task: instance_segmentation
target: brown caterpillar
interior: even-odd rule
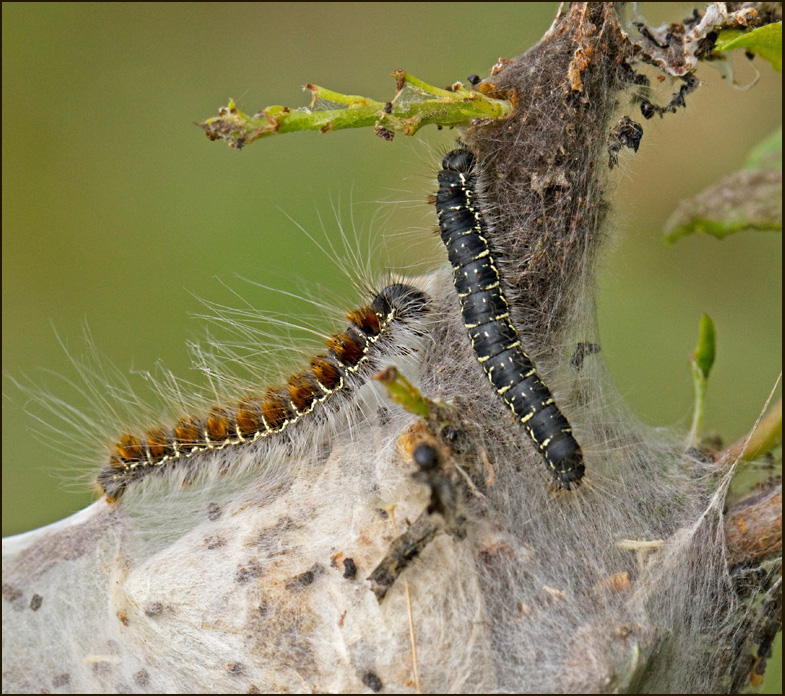
[[[246,397],[230,407],[216,407],[203,417],[185,416],[170,428],[153,428],[141,436],[126,433],[117,441],[109,462],[98,475],[97,482],[109,502],[118,500],[130,484],[171,464],[204,452],[224,449],[229,446],[248,444],[280,433],[314,411],[319,404],[342,394],[347,395],[368,379],[379,357],[378,342],[388,334],[391,326],[421,317],[428,309],[428,297],[421,291],[404,283],[392,283],[377,293],[369,304],[346,313],[350,323],[345,330],[327,339],[327,352],[311,358],[309,369],[293,374],[283,386],[269,388],[263,397]]]

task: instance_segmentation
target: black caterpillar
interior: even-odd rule
[[[109,502],[118,500],[130,483],[160,469],[169,462],[190,458],[198,453],[248,443],[280,433],[338,394],[351,392],[362,384],[372,373],[385,349],[391,347],[389,335],[392,326],[419,318],[427,312],[429,299],[422,291],[404,283],[392,283],[378,292],[369,304],[346,313],[351,324],[343,331],[335,334],[326,341],[327,351],[311,359],[309,368],[291,376],[285,384],[269,388],[266,393],[250,394],[232,404],[216,407],[206,414],[183,417],[172,426],[154,428],[141,435],[126,433],[117,441],[109,462],[99,474],[97,481]]]
[[[539,377],[531,360],[522,348],[518,332],[510,321],[509,308],[500,284],[500,276],[487,242],[480,201],[476,192],[475,156],[466,149],[455,149],[445,156],[438,176],[439,188],[435,199],[442,240],[446,246],[461,306],[464,324],[468,331],[477,358],[495,390],[524,426],[559,485],[567,489],[579,485],[585,470],[581,448],[573,436],[570,425],[555,403],[552,394]]]

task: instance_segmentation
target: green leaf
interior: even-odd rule
[[[782,129],[781,127],[753,148],[748,157],[745,167],[747,169],[782,169]]]
[[[665,242],[670,245],[684,236],[697,233],[708,234],[720,239],[742,230],[782,231],[782,169],[756,169],[739,171],[726,177],[693,197],[681,202],[665,225]]]
[[[711,318],[706,313],[700,319],[699,340],[693,358],[694,363],[700,371],[704,379],[707,379],[715,360],[716,354],[716,334],[715,327]]]
[[[715,46],[715,50],[726,51],[741,49],[754,53],[771,63],[775,70],[782,73],[782,22],[771,24],[746,32],[738,29],[725,29],[719,33]]]
[[[681,202],[665,224],[665,242],[670,245],[684,236],[697,233],[707,234],[720,239],[742,230],[782,231],[782,129],[780,128],[754,147],[748,157],[744,169],[728,176],[694,196]]]
[[[691,369],[693,381],[694,397],[693,418],[687,442],[689,447],[694,447],[698,444],[704,414],[706,391],[708,377],[716,357],[716,334],[713,322],[709,316],[705,314],[701,317],[698,344],[691,358]]]

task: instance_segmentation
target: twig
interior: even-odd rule
[[[480,90],[468,90],[459,82],[446,89],[437,88],[401,70],[391,73],[396,80],[396,94],[390,102],[383,102],[357,95],[347,95],[312,84],[304,84],[304,89],[311,92],[312,98],[310,106],[293,109],[282,105],[269,106],[251,116],[239,110],[233,100],[219,110],[219,115],[199,124],[211,140],[225,140],[232,148],[239,149],[258,139],[273,135],[301,131],[318,131],[322,133],[349,128],[373,127],[377,135],[390,141],[396,131],[411,136],[422,127],[431,124],[447,127],[466,126],[478,120],[502,119],[512,113],[513,105],[508,101],[491,97]],[[319,101],[342,106],[337,109],[318,109]]]
[[[743,562],[758,563],[764,560],[781,555],[782,551],[782,485],[779,481],[770,487],[744,498],[731,507],[726,516],[725,529],[729,561],[731,565]]]

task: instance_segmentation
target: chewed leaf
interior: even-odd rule
[[[720,32],[715,45],[715,50],[726,51],[741,49],[754,53],[771,63],[775,70],[782,73],[782,22],[761,27],[748,32],[744,32],[738,29],[727,29]]]
[[[428,401],[415,386],[410,383],[395,367],[391,366],[375,374],[374,378],[381,382],[387,389],[389,395],[392,400],[402,405],[405,410],[423,418],[428,418],[430,414],[430,406]]]
[[[773,231],[782,229],[782,170],[772,170],[756,169],[736,172],[695,196],[684,201],[678,206],[665,225],[666,243],[671,244],[684,236],[695,233],[709,234],[720,239],[742,230],[768,230]]]

